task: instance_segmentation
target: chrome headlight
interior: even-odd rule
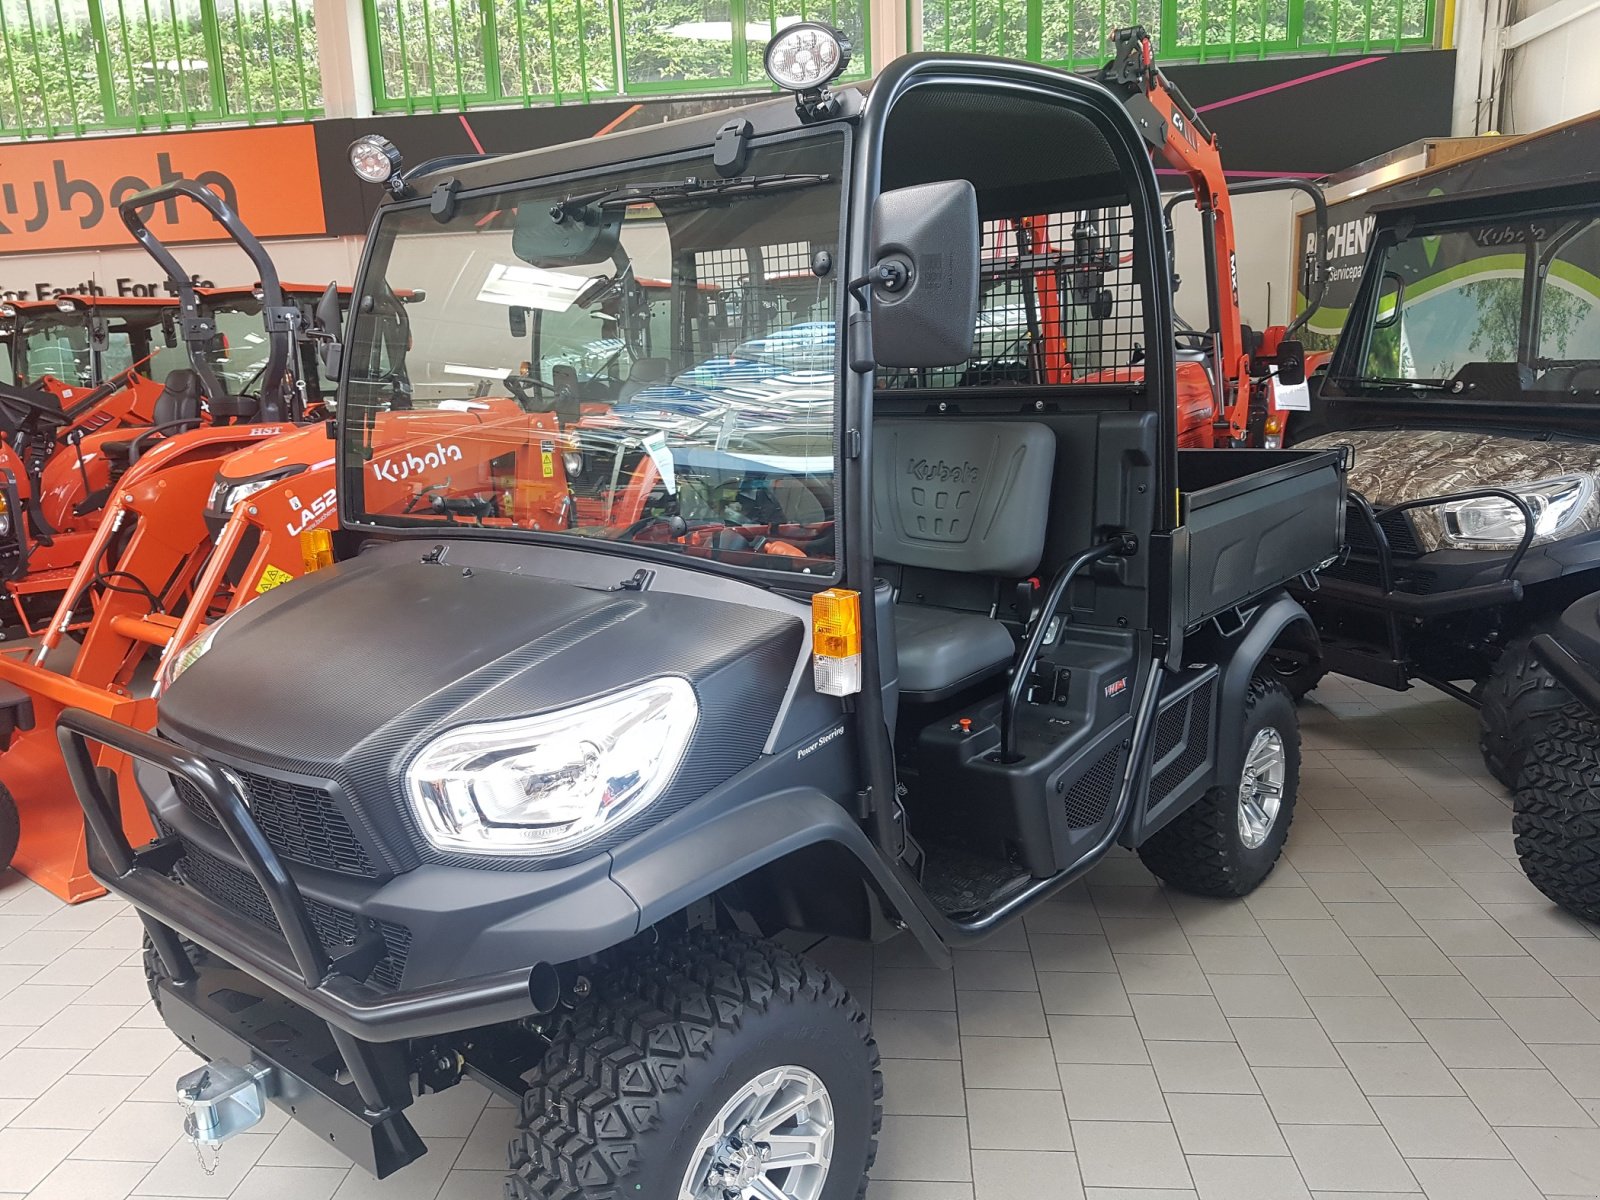
[[[1489,496],[1456,502],[1442,506],[1443,531],[1446,542],[1459,548],[1500,549],[1518,544],[1524,535],[1526,522],[1518,507],[1502,497]],[[1586,511],[1594,493],[1593,477],[1586,475],[1564,475],[1508,488],[1527,504],[1534,518],[1534,538],[1545,539],[1560,536],[1572,528]]]
[[[425,747],[405,773],[412,806],[424,836],[440,850],[486,854],[553,855],[580,846],[644,809],[662,794],[678,768],[698,719],[697,701],[691,685],[682,678],[664,676],[600,699],[539,716],[463,726],[446,732]]]
[[[223,626],[242,609],[236,609],[213,622],[187,643],[168,655],[162,665],[157,678],[158,691],[165,691],[182,674],[210,650]]]

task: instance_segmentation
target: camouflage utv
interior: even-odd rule
[[[1294,444],[1304,448],[1344,445],[1353,448],[1347,560],[1302,597],[1319,628],[1320,650],[1280,661],[1290,691],[1304,695],[1329,671],[1400,690],[1419,679],[1480,708],[1482,752],[1490,772],[1511,786],[1528,744],[1570,697],[1530,648],[1533,636],[1551,626],[1569,603],[1600,585],[1600,177],[1577,182],[1437,197],[1378,208],[1361,286],[1325,374],[1314,380],[1312,408],[1290,427]]]

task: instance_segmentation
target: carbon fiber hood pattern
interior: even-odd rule
[[[1295,444],[1298,449],[1323,449],[1349,445],[1356,451],[1348,485],[1379,507],[1482,487],[1524,484],[1563,475],[1600,475],[1600,445],[1578,440],[1522,438],[1502,434],[1452,430],[1400,429],[1357,429],[1322,435]],[[1443,547],[1442,514],[1438,508],[1414,510],[1411,515],[1418,539],[1427,551]],[[1598,489],[1577,521],[1559,536],[1563,538],[1600,528],[1600,493]],[[1558,539],[1547,537],[1536,539],[1536,546]]]
[[[422,861],[461,861],[432,852],[415,832],[404,796],[404,768],[422,745],[450,726],[561,709],[651,677],[677,674],[691,681],[700,706],[700,721],[674,783],[643,816],[657,821],[754,762],[774,721],[803,644],[803,624],[791,614],[668,592],[603,591],[523,574],[389,559],[358,559],[274,590],[240,612],[217,637],[215,645],[161,697],[161,733],[223,762],[334,783],[348,800],[356,822],[391,870],[404,870]],[[629,823],[585,855],[632,832]],[[509,859],[486,865],[516,867],[521,860]]]

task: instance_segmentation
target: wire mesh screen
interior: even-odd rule
[[[1142,381],[1147,337],[1142,293],[1137,280],[1131,210],[1124,206],[1052,213],[986,222],[983,228],[981,295],[973,354],[964,364],[942,369],[879,371],[880,387],[975,387],[1126,383]]]
[[[820,277],[811,269],[815,248],[807,241],[753,247],[699,251],[694,256],[696,279],[702,300],[709,310],[708,328],[711,353],[756,359],[796,369],[831,368],[834,357],[835,282],[830,276]]]

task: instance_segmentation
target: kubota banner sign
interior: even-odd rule
[[[0,148],[0,254],[114,246],[132,242],[117,210],[122,201],[143,189],[182,178],[194,179],[220,193],[259,237],[287,237],[322,234],[326,229],[314,131],[309,124],[67,141],[14,144]],[[214,240],[219,233],[210,216],[193,203],[170,201],[158,206],[148,223],[164,242]]]

